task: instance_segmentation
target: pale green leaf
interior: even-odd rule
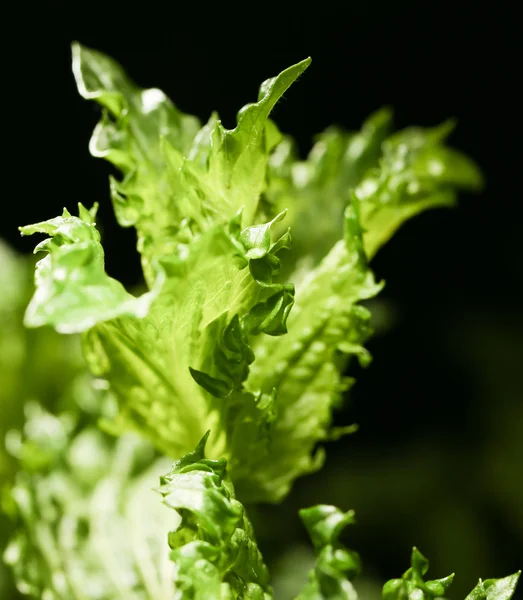
[[[275,338],[258,338],[253,346],[256,358],[251,367],[251,372],[246,384],[249,389],[259,389],[267,394],[276,389],[274,408],[276,416],[271,436],[271,459],[267,460],[262,456],[244,478],[235,480],[241,497],[254,501],[274,501],[285,497],[296,477],[314,471],[322,465],[322,451],[314,452],[318,442],[325,441],[335,434],[331,428],[332,412],[341,402],[342,395],[349,383],[342,375],[348,357],[355,356],[365,365],[370,357],[362,345],[369,334],[369,312],[358,303],[375,295],[382,288],[375,281],[368,267],[363,249],[357,214],[357,202],[353,201],[346,211],[346,226],[345,239],[336,245],[318,267],[307,274],[297,291],[295,305],[288,318],[288,335]]]
[[[36,247],[35,252],[46,251],[48,255],[37,263],[35,277],[36,291],[26,311],[25,324],[31,327],[51,325],[60,333],[75,333],[84,331],[99,323],[123,316],[145,317],[162,284],[162,278],[158,279],[156,289],[137,298],[128,293],[120,283],[107,275],[104,269],[104,253],[94,221],[96,207],[90,212],[79,204],[80,217],[73,217],[65,208],[62,216],[40,223],[19,228],[23,236],[38,233],[46,233],[51,236]]]
[[[165,504],[176,511],[181,519],[178,527],[169,534],[169,543],[172,549],[171,558],[175,564],[174,579],[176,592],[174,597],[180,600],[200,600],[230,598],[243,598],[247,600],[268,600],[272,597],[267,569],[254,539],[254,535],[243,506],[235,497],[233,488],[227,476],[227,464],[225,460],[210,460],[203,457],[208,433],[202,439],[195,450],[176,462],[169,473],[160,479],[161,485],[158,491],[162,494]]]

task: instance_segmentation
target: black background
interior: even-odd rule
[[[388,283],[383,295],[396,316],[394,329],[369,343],[375,359],[370,369],[361,373],[349,407],[339,418],[341,422],[359,422],[359,434],[328,448],[335,461],[379,460],[397,447],[407,447],[413,436],[439,437],[459,455],[482,436],[474,427],[475,404],[480,384],[462,366],[449,345],[453,330],[470,314],[520,315],[523,302],[523,246],[521,236],[521,121],[519,21],[504,3],[488,3],[485,8],[466,3],[326,2],[310,5],[246,3],[241,6],[146,2],[138,4],[83,2],[47,2],[36,9],[25,6],[11,23],[16,37],[5,57],[4,90],[4,126],[12,133],[5,172],[1,235],[23,252],[32,251],[34,240],[20,238],[15,227],[58,215],[62,208],[100,201],[108,271],[130,285],[139,280],[139,265],[132,231],[117,228],[110,206],[107,181],[108,166],[88,156],[88,140],[98,117],[98,108],[78,97],[70,68],[70,42],[75,40],[108,53],[122,63],[139,85],[162,88],[181,109],[205,120],[215,108],[227,126],[233,127],[236,110],[256,97],[259,82],[307,56],[312,56],[313,64],[273,113],[281,129],[296,136],[304,156],[314,135],[333,122],[354,130],[371,111],[386,103],[395,107],[396,125],[434,125],[454,115],[459,124],[450,142],[473,157],[484,171],[488,187],[480,196],[462,196],[457,210],[426,213],[405,226],[372,263],[376,273]],[[384,577],[404,570],[409,549],[377,539],[360,540]],[[521,564],[522,551],[508,526],[492,521],[507,571]],[[459,489],[468,485],[468,473],[450,473]],[[304,494],[314,478],[300,483],[295,494]],[[415,543],[416,530],[405,520],[405,527]],[[453,567],[442,558],[436,563],[449,572]]]

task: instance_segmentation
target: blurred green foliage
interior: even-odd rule
[[[523,435],[523,370],[523,317],[520,310],[508,307],[502,312],[484,308],[457,315],[441,333],[450,362],[466,377],[475,394],[466,427],[459,440],[441,435],[414,435],[400,445],[381,452],[343,456],[333,454],[323,471],[298,483],[288,500],[280,507],[258,507],[250,513],[271,572],[277,597],[283,600],[294,596],[315,561],[296,510],[310,504],[327,502],[356,509],[358,526],[351,529],[351,546],[360,549],[365,569],[358,587],[359,597],[365,600],[379,597],[381,583],[390,576],[387,565],[404,564],[414,541],[431,557],[432,570],[436,575],[455,570],[458,574],[449,597],[463,597],[482,573],[501,575],[517,569],[517,548],[523,548]],[[32,292],[33,260],[19,255],[2,243],[0,247],[0,282],[3,292],[0,298],[0,370],[2,376],[0,434],[15,455],[18,441],[14,431],[28,427],[38,408],[36,402],[55,413],[68,413],[92,422],[97,415],[77,336],[60,336],[48,328],[26,329],[22,323],[23,313]],[[13,482],[19,460],[2,448],[0,455],[0,473],[3,496],[0,543],[4,547],[12,530],[5,513],[11,507],[6,490]],[[43,461],[32,468],[39,470],[48,458],[61,452],[59,436],[53,436],[53,427],[42,427],[49,452],[26,455]],[[10,573],[2,566],[0,570],[0,598],[17,599]],[[393,314],[382,302],[379,312],[378,330],[394,327]],[[40,438],[39,448],[47,447]],[[26,431],[26,438],[35,433]]]
[[[396,565],[403,564],[414,541],[431,560],[432,569],[437,575],[455,571],[457,575],[448,597],[463,598],[483,573],[498,575],[517,570],[523,553],[523,312],[516,307],[498,311],[489,306],[455,314],[441,332],[440,342],[449,361],[465,379],[473,393],[472,402],[467,408],[465,429],[455,432],[450,411],[448,426],[436,432],[416,431],[400,443],[385,448],[382,439],[375,449],[352,449],[349,441],[342,453],[331,452],[323,471],[298,483],[283,507],[261,507],[254,520],[264,534],[261,545],[283,593],[281,598],[293,598],[287,574],[290,563],[297,572],[299,563],[313,560],[294,513],[304,503],[327,502],[355,508],[358,525],[352,532],[352,545],[360,550],[364,566],[364,588],[358,589],[360,598],[378,598],[381,585],[391,576]],[[386,314],[392,327],[394,313],[383,305],[381,328],[386,326]],[[292,550],[282,550],[278,539],[298,539]]]
[[[23,315],[33,291],[34,260],[17,254],[0,240],[0,347],[0,372],[1,376],[0,395],[0,436],[2,440],[9,439],[10,432],[21,429],[30,403],[36,401],[53,410],[59,410],[71,402],[71,397],[75,395],[73,386],[78,384],[78,376],[85,372],[79,339],[71,336],[62,336],[48,328],[28,330],[23,324]],[[0,544],[3,549],[11,532],[11,523],[6,514],[9,503],[7,489],[12,482],[19,462],[9,454],[2,443],[0,447],[0,482],[3,509],[0,515]],[[0,566],[0,598],[16,598],[10,574],[2,562]]]

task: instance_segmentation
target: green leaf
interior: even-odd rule
[[[350,203],[350,194],[355,191],[361,205],[360,210],[361,225],[364,232],[365,250],[370,259],[404,221],[429,208],[453,205],[457,189],[478,190],[482,185],[482,177],[476,165],[463,154],[445,145],[445,140],[453,128],[451,121],[434,128],[409,128],[389,136],[393,116],[389,108],[384,108],[369,117],[359,133],[349,133],[333,126],[319,135],[307,159],[303,161],[298,160],[294,142],[287,135],[273,152],[269,164],[263,209],[269,215],[289,208],[289,220],[296,241],[289,266],[309,268],[316,265],[342,236],[344,208]]]
[[[101,120],[95,129],[89,147],[92,155],[107,159],[122,172],[122,180],[111,179],[111,194],[116,215],[119,222],[124,227],[135,225],[138,231],[138,240],[148,281],[154,281],[152,259],[169,251],[175,234],[183,217],[179,209],[176,194],[173,188],[171,168],[173,157],[180,160],[188,151],[200,126],[198,119],[181,113],[159,89],[142,89],[135,85],[116,62],[103,54],[74,42],[72,47],[73,69],[79,92],[84,98],[98,102],[104,109]]]
[[[107,381],[119,402],[119,415],[105,426],[116,433],[131,429],[141,432],[166,454],[176,458],[193,446],[207,428],[216,432],[209,442],[211,455],[229,458],[233,478],[245,499],[274,501],[284,497],[296,477],[319,468],[323,453],[312,454],[317,443],[338,436],[330,427],[332,409],[339,404],[347,384],[340,373],[347,359],[342,357],[355,355],[366,364],[368,355],[361,345],[368,334],[369,312],[356,304],[380,291],[366,265],[358,222],[356,202],[346,212],[346,240],[336,246],[322,264],[305,280],[297,315],[293,321],[294,287],[273,281],[280,267],[279,252],[289,246],[289,232],[271,244],[269,231],[281,216],[266,224],[240,230],[236,216],[226,228],[217,225],[191,240],[176,255],[161,260],[162,287],[135,300],[103,272],[103,255],[93,223],[68,216],[36,227],[56,236],[46,243],[52,260],[66,249],[84,249],[85,237],[97,253],[96,261],[80,263],[74,272],[66,274],[64,285],[55,292],[60,302],[55,310],[52,296],[36,295],[31,304],[48,316],[46,321],[62,331],[74,331],[96,322],[84,335],[84,350],[91,371]],[[102,297],[94,284],[122,291],[123,300],[117,295]],[[128,307],[145,299],[147,303],[133,314]],[[294,324],[291,333],[279,342],[279,336],[286,333],[289,317]],[[56,264],[51,263],[49,279],[54,286]],[[273,344],[261,334],[276,337]],[[254,363],[253,343],[259,358]]]
[[[429,600],[445,596],[454,578],[454,574],[441,579],[427,581],[423,580],[429,566],[428,560],[421,554],[417,548],[413,548],[411,559],[411,567],[403,574],[402,578],[389,580],[383,587],[383,600]],[[514,594],[521,571],[501,579],[480,580],[476,587],[471,591],[465,600],[510,600]]]
[[[30,412],[16,447],[22,468],[11,491],[18,526],[4,553],[4,560],[12,567],[19,591],[36,599],[67,600],[113,600],[118,597],[139,600],[166,600],[173,597],[174,588],[171,575],[167,530],[178,525],[179,517],[158,502],[151,490],[159,472],[167,468],[168,461],[157,459],[151,446],[132,436],[127,435],[116,439],[99,431],[85,413],[70,412],[55,416],[36,408]]]
[[[335,507],[326,505],[320,505],[300,510],[300,516],[308,531],[317,554],[315,567],[309,574],[309,581],[296,600],[356,600],[357,594],[351,582],[358,574],[361,568],[359,555],[355,552],[347,549],[338,539],[342,531],[346,526],[354,523],[354,511],[344,513]]]
[[[158,491],[162,494],[165,504],[176,511],[181,519],[178,527],[169,533],[169,544],[172,550],[170,559],[175,563],[174,578],[176,592],[174,597],[180,600],[190,599],[199,600],[230,598],[244,598],[248,600],[268,600],[272,597],[269,582],[268,572],[255,542],[251,525],[240,502],[235,499],[233,489],[227,475],[226,460],[212,460],[204,458],[204,451],[207,438],[206,434],[195,451],[176,462],[169,473],[160,479],[161,485]]]
[[[307,161],[297,161],[289,138],[283,138],[269,118],[273,106],[310,63],[308,58],[261,85],[258,101],[241,109],[235,130],[226,131],[215,114],[198,133],[195,120],[182,114],[157,90],[140,90],[116,63],[102,54],[74,45],[73,66],[81,94],[103,105],[106,111],[94,135],[90,150],[109,159],[122,171],[122,181],[112,181],[113,200],[120,223],[136,226],[145,277],[151,291],[140,298],[132,297],[103,271],[103,254],[92,218],[85,210],[75,222],[75,236],[70,237],[63,216],[59,232],[55,220],[38,226],[55,236],[28,318],[34,325],[48,323],[61,331],[84,331],[84,350],[90,369],[108,385],[118,401],[119,415],[103,424],[115,434],[134,429],[173,459],[184,455],[209,428],[208,455],[226,458],[239,495],[246,501],[279,501],[287,494],[295,478],[320,468],[324,456],[320,443],[354,430],[353,426],[332,428],[332,415],[352,381],[342,375],[353,356],[366,366],[371,360],[363,345],[370,334],[370,312],[360,304],[381,291],[368,266],[368,258],[407,215],[452,194],[454,187],[478,184],[476,167],[442,144],[449,131],[447,125],[433,130],[411,129],[388,137],[391,118],[388,108],[376,112],[356,134],[330,128],[320,136]],[[280,225],[287,210],[298,239],[298,251],[291,259],[296,286],[286,283],[289,270],[279,252],[290,249],[290,231]],[[63,276],[61,254],[79,259]],[[422,187],[419,194],[411,189],[413,183]]]
[[[466,600],[509,600],[513,597],[521,572],[520,570],[518,572],[501,579],[489,579],[484,581],[480,580],[476,586],[467,597]]]
[[[218,120],[209,136],[210,146],[207,161],[207,182],[210,187],[222,196],[229,207],[230,214],[233,214],[243,207],[244,223],[247,225],[252,223],[256,212],[260,195],[265,185],[265,177],[269,154],[273,148],[277,137],[268,124],[268,117],[277,102],[289,88],[311,63],[312,59],[308,58],[288,68],[277,76],[263,82],[260,88],[257,102],[243,107],[238,114],[236,129],[226,130]]]
[[[155,258],[171,255],[186,236],[203,231],[217,222],[226,222],[243,207],[244,225],[251,225],[264,183],[269,154],[276,142],[274,131],[268,123],[268,115],[279,99],[311,62],[307,59],[262,84],[258,102],[246,106],[239,112],[237,127],[232,130],[225,129],[216,115],[212,115],[208,124],[201,129],[197,119],[182,113],[156,88],[144,90],[135,85],[116,62],[103,54],[74,43],[73,48],[73,68],[79,91],[87,99],[94,100],[106,108],[90,142],[92,155],[107,159],[122,172],[122,180],[111,178],[111,193],[116,216],[122,226],[136,226],[138,234],[138,245],[147,282],[152,285],[156,277]]]
[[[383,600],[428,600],[444,596],[452,583],[454,574],[444,578],[425,582],[424,577],[428,570],[429,564],[426,558],[421,554],[417,548],[413,548],[411,556],[411,566],[404,574],[401,579],[396,579],[390,580],[384,585],[382,594]]]
[[[360,182],[370,168],[377,166],[382,143],[390,129],[392,116],[389,108],[384,108],[369,117],[359,132],[347,132],[337,127],[330,127],[316,137],[314,145],[305,161],[299,161],[293,140],[287,135],[272,153],[269,163],[267,188],[264,193],[265,207],[270,212],[287,209],[295,243],[287,265],[287,270],[306,260],[308,265],[315,266],[323,259],[332,247],[343,235],[343,213],[350,200],[350,193]]]
[[[23,236],[38,233],[46,233],[51,236],[36,247],[35,252],[46,251],[48,255],[37,263],[35,277],[36,291],[26,311],[25,324],[32,327],[52,324],[60,333],[75,333],[84,331],[99,323],[123,316],[133,316],[141,318],[147,313],[162,284],[162,279],[158,279],[156,289],[137,298],[128,293],[120,283],[106,274],[104,268],[104,254],[94,222],[96,206],[89,212],[80,203],[79,208],[80,217],[73,217],[65,208],[61,217],[19,228]]]
[[[481,189],[483,183],[481,174],[475,164],[463,154],[444,145],[445,140],[453,128],[453,122],[447,122],[435,128],[409,128],[394,134],[383,143],[379,167],[368,172],[356,189],[356,195],[360,202],[360,212],[365,233],[364,239],[367,255],[371,258],[384,243],[388,240],[404,221],[427,209],[442,206],[452,206],[456,199],[456,189],[476,190]]]
[[[209,441],[209,450],[212,456],[226,456],[233,468],[249,469],[250,457],[267,455],[273,416],[273,391],[245,390],[244,385],[254,358],[248,337],[257,334],[279,335],[285,332],[287,318],[294,299],[293,286],[273,282],[273,273],[279,266],[278,254],[287,245],[277,240],[258,258],[249,258],[248,253],[258,245],[246,230],[238,230],[235,219],[226,227],[216,226],[194,238],[178,255],[163,259],[161,264],[165,279],[162,289],[144,319],[128,317],[101,323],[84,334],[84,349],[88,363],[95,374],[108,382],[118,401],[120,410],[116,419],[105,425],[115,433],[133,429],[150,439],[161,451],[175,459],[192,448],[208,428],[215,432]],[[245,247],[242,239],[251,239]]]
[[[2,415],[0,421],[0,557],[12,533],[14,524],[8,519],[13,507],[13,503],[7,492],[19,467],[19,461],[10,453],[17,450],[18,438],[17,430],[23,428],[24,416],[37,407],[35,400],[48,408],[69,406],[75,399],[84,401],[83,386],[78,384],[86,377],[77,375],[85,370],[78,336],[61,336],[50,328],[28,329],[23,326],[23,316],[34,289],[34,256],[21,256],[0,239],[0,284],[2,291],[0,299],[0,405]],[[30,454],[34,466],[45,464],[61,444],[60,435],[55,435],[57,429],[40,413],[38,432],[42,439],[42,446],[39,452]],[[17,598],[12,579],[5,564],[0,560],[0,598]]]
[[[341,376],[354,356],[365,366],[371,359],[363,345],[370,333],[368,310],[360,304],[380,291],[367,262],[406,219],[430,207],[453,204],[457,189],[478,189],[482,182],[478,169],[466,156],[444,145],[453,123],[431,129],[411,128],[390,136],[391,112],[386,108],[372,115],[356,134],[331,127],[320,135],[306,161],[298,160],[292,139],[281,134],[269,116],[276,103],[311,62],[309,58],[262,83],[257,102],[243,107],[233,130],[226,130],[215,113],[201,129],[198,119],[181,113],[160,90],[138,88],[112,59],[74,43],[73,68],[80,94],[101,104],[103,112],[90,143],[91,154],[109,160],[122,174],[110,180],[112,201],[120,225],[136,227],[144,274],[150,291],[137,299],[105,273],[103,251],[95,224],[96,207],[89,212],[80,204],[78,218],[65,211],[61,217],[21,228],[22,234],[45,233],[51,236],[36,247],[48,255],[38,263],[35,294],[26,312],[26,323],[33,327],[47,324],[64,333],[82,332],[86,360],[108,396],[57,416],[30,402],[25,407],[27,422],[22,432],[9,431],[7,445],[21,467],[8,504],[21,525],[4,555],[15,571],[20,592],[47,599],[222,599],[271,600],[268,574],[243,505],[237,500],[276,502],[287,494],[295,478],[320,467],[324,454],[319,444],[353,431],[355,427],[332,427],[332,415],[352,381]],[[300,600],[356,600],[352,580],[360,570],[359,557],[338,541],[344,526],[354,523],[354,514],[322,505],[300,511],[318,556]],[[429,562],[414,548],[409,571],[384,585],[384,600],[421,600],[444,596],[454,576],[425,582]],[[480,581],[467,600],[511,600],[520,573],[503,579]],[[153,447],[178,460],[159,483],[166,510],[155,509],[148,496],[151,474],[165,467]],[[279,225],[286,214],[298,242],[292,251],[290,230]],[[293,252],[282,265],[280,250]],[[294,272],[297,290],[286,280]],[[168,545],[174,569],[167,567]],[[132,429],[148,441],[132,437]]]
[[[252,364],[246,387],[268,393],[276,389],[275,406],[276,417],[271,434],[270,461],[262,456],[246,474],[245,479],[235,478],[235,483],[242,498],[251,501],[278,501],[286,495],[295,478],[318,469],[324,457],[321,450],[314,452],[318,444],[336,434],[331,428],[332,410],[341,404],[342,394],[350,384],[342,375],[349,357],[356,356],[364,365],[369,363],[369,355],[362,345],[370,333],[368,310],[357,303],[375,295],[382,288],[375,281],[366,261],[358,221],[357,202],[353,201],[346,211],[345,222],[345,239],[336,245],[318,267],[307,274],[297,290],[295,305],[287,321],[288,334],[281,337],[256,339],[253,348],[256,359]]]

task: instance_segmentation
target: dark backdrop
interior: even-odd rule
[[[236,110],[255,98],[259,82],[310,54],[313,65],[274,111],[280,128],[296,136],[305,155],[314,134],[333,122],[354,130],[371,111],[386,103],[394,106],[397,125],[434,125],[453,115],[459,121],[451,143],[477,160],[487,179],[486,191],[478,197],[462,196],[458,209],[424,214],[405,226],[373,262],[377,276],[388,281],[383,297],[393,320],[388,332],[369,343],[375,361],[364,373],[352,368],[359,381],[339,422],[360,422],[360,433],[329,447],[330,457],[323,475],[302,480],[288,503],[288,518],[307,499],[339,501],[356,508],[361,519],[354,537],[380,577],[399,574],[407,565],[409,547],[415,542],[433,558],[436,577],[465,564],[467,547],[450,535],[466,522],[465,543],[474,550],[481,535],[486,549],[477,560],[494,577],[522,565],[523,508],[517,525],[506,507],[523,500],[520,488],[497,494],[492,455],[503,441],[507,422],[520,418],[522,349],[523,247],[521,236],[521,179],[519,70],[519,22],[503,3],[488,3],[485,9],[460,3],[322,2],[312,6],[247,2],[234,10],[224,3],[202,4],[146,3],[47,2],[37,9],[20,5],[19,20],[10,20],[15,38],[6,56],[4,124],[13,131],[4,178],[3,216],[0,234],[22,251],[30,252],[35,241],[19,239],[16,226],[56,216],[63,206],[100,201],[108,271],[130,285],[137,282],[140,270],[132,232],[116,228],[108,196],[107,166],[89,156],[87,146],[99,109],[78,97],[70,70],[70,42],[76,40],[116,57],[140,85],[161,87],[181,109],[204,119],[216,108],[227,126],[233,127]],[[479,574],[472,563],[465,572],[464,586],[472,585]],[[450,523],[447,544],[438,523]],[[505,407],[501,421],[494,421],[499,407]],[[518,469],[506,473],[512,485]],[[265,543],[270,553],[272,536],[267,532]]]

